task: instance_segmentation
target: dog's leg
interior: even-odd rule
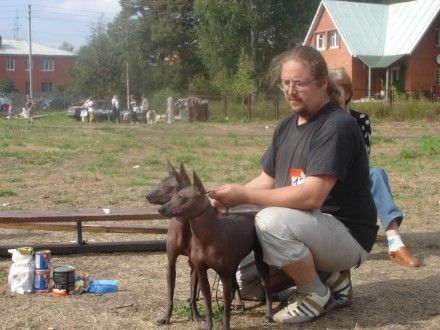
[[[209,330],[211,330],[213,325],[212,323],[213,311],[212,313],[211,295],[209,283],[207,276],[207,270],[205,266],[203,265],[195,265],[195,266],[197,273],[199,284],[201,286],[202,294],[203,294],[206,311],[206,315],[205,328]]]
[[[261,246],[258,242],[255,244],[254,251],[256,267],[261,279],[265,294],[266,306],[266,311],[265,318],[267,322],[272,322],[272,314],[273,316],[272,307],[272,300],[270,286],[269,265],[263,261],[263,254]]]
[[[205,321],[204,320],[199,313],[197,307],[197,295],[199,287],[198,282],[198,277],[197,272],[189,259],[188,258],[188,262],[191,269],[191,274],[190,272],[191,280],[191,290],[190,301],[191,317],[193,321],[201,322]]]
[[[241,297],[240,289],[238,284],[236,275],[236,271],[232,274],[234,274],[232,278],[232,293],[234,297],[235,295],[236,304],[234,307],[238,310],[244,312],[245,310],[245,305]]]
[[[225,330],[229,330],[230,328],[231,305],[232,301],[233,291],[233,286],[232,282],[234,282],[235,281],[231,278],[235,278],[236,283],[235,272],[234,272],[230,274],[224,274],[220,275],[223,287],[224,307],[224,314],[223,325],[222,329]],[[233,276],[230,275],[233,274]]]
[[[167,243],[167,255],[168,259],[167,278],[167,305],[166,309],[162,318],[157,321],[157,324],[161,325],[168,324],[170,320],[173,308],[173,299],[175,286],[176,272],[176,260],[178,255],[176,249],[171,245]]]

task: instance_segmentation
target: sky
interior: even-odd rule
[[[101,16],[105,23],[111,22],[121,9],[119,4],[119,0],[0,0],[0,36],[4,39],[10,39],[29,40],[29,30],[28,5],[31,4],[31,32],[32,42],[34,42],[58,48],[64,41],[74,46],[74,51],[76,51],[82,46],[87,44],[87,41],[91,34],[91,29]]]

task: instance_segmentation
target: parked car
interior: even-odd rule
[[[106,100],[94,100],[95,107],[94,105],[95,113],[94,120],[97,121],[102,121],[109,120],[111,117],[111,102]],[[81,120],[81,116],[80,115],[82,110],[87,110],[87,107],[81,105],[79,106],[73,106],[69,107],[66,111],[66,116],[73,118],[79,121]]]

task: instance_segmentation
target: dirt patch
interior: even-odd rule
[[[401,267],[388,261],[385,240],[382,229],[368,261],[360,267],[352,271],[354,290],[354,303],[346,308],[334,311],[312,323],[297,327],[303,329],[384,329],[440,328],[440,220],[439,155],[422,158],[415,165],[421,170],[416,175],[406,176],[407,171],[414,172],[412,168],[391,167],[387,169],[397,202],[406,215],[401,229],[404,240],[424,263],[424,267],[415,269]],[[119,281],[119,293],[101,295],[89,294],[65,297],[54,297],[49,294],[32,294],[20,295],[10,293],[5,284],[0,284],[0,329],[156,329],[155,321],[161,317],[165,307],[166,287],[165,276],[167,261],[165,253],[114,253],[53,256],[53,266],[72,265],[79,271],[86,271],[97,279],[115,279]],[[10,198],[14,203],[14,198],[28,198],[28,203],[16,201],[20,208],[27,209],[59,208],[68,207],[89,207],[90,195],[96,205],[108,205],[108,195],[117,194],[116,206],[144,206],[143,194],[149,187],[129,188],[121,184],[122,180],[114,182],[102,175],[94,174],[83,181],[50,174],[48,169],[44,168],[39,170],[40,176],[21,181],[20,196]],[[414,145],[413,138],[427,135],[440,136],[438,123],[379,122],[375,124],[373,134],[383,141],[373,146],[373,154],[396,154]],[[77,240],[74,233],[31,231],[0,229],[1,244],[43,242],[69,242]],[[247,302],[247,310],[242,313],[233,311],[231,326],[236,329],[277,329],[290,328],[263,322],[264,306],[253,302]],[[175,300],[176,309],[185,304],[189,294],[189,268],[185,257],[180,257],[178,261]],[[85,233],[84,238],[90,242],[152,239],[165,238],[161,235],[96,234]],[[174,314],[167,329],[198,329],[199,325],[192,322],[185,316]],[[224,125],[219,128],[211,125],[204,129],[211,131],[215,128],[216,135],[241,134],[247,129],[246,125],[231,128]],[[8,273],[11,263],[10,259],[0,259],[0,281]],[[212,185],[225,179],[222,167],[218,172],[212,173],[212,180],[206,183]],[[246,131],[247,137],[257,135],[261,128],[253,126]],[[17,190],[12,181],[1,175],[6,183],[5,189]],[[127,159],[136,159],[136,152],[127,152]],[[254,153],[260,153],[264,145],[255,145]],[[153,173],[153,182],[158,178],[157,173]]]

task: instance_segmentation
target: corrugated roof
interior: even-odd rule
[[[358,58],[366,64],[371,68],[386,68],[388,67],[398,60],[407,55],[401,55],[380,56],[358,55]]]
[[[360,3],[352,1],[328,0],[323,0],[319,6],[304,42],[305,44],[309,42],[313,34],[314,29],[324,9],[326,9],[336,27],[340,33],[352,56],[390,56],[411,54],[424,34],[440,11],[440,0],[415,0],[389,5],[369,3]]]
[[[21,40],[14,40],[2,39],[0,51],[0,55],[29,55],[29,42]],[[57,56],[76,56],[74,53],[67,51],[55,48],[32,42],[32,55]]]

